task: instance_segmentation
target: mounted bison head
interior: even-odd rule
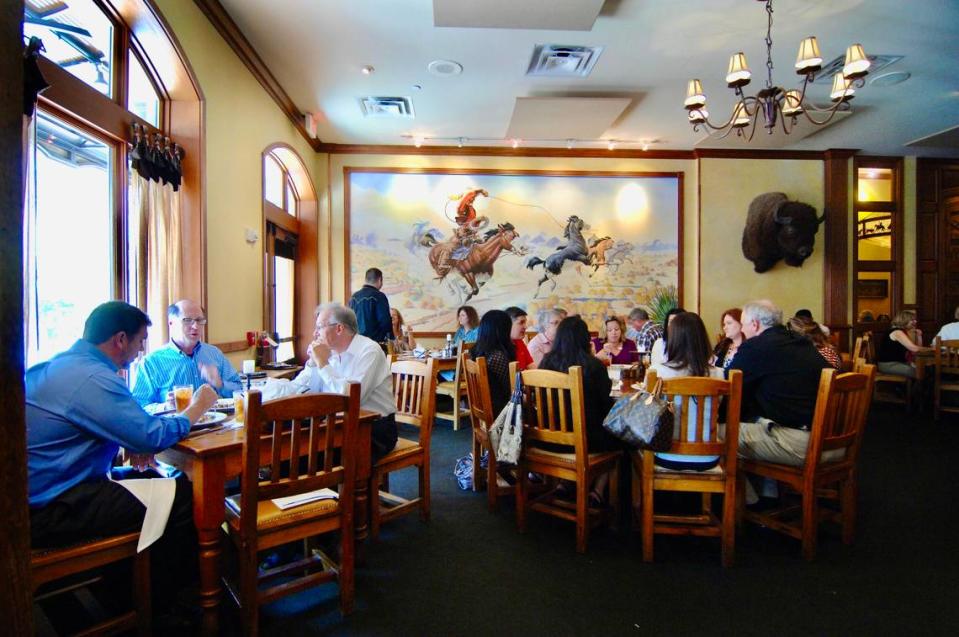
[[[772,268],[779,259],[784,259],[789,266],[800,267],[805,259],[811,255],[819,225],[824,221],[825,216],[817,217],[815,209],[806,203],[789,201],[785,194],[773,192],[757,196],[750,204],[742,239],[742,250],[745,258],[753,262],[755,271],[759,274]]]

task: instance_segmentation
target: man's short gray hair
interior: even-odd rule
[[[783,324],[783,311],[771,301],[767,300],[759,300],[750,302],[744,305],[742,311],[742,315],[745,320],[749,319],[758,321],[763,328],[775,327]]]
[[[628,316],[629,321],[641,320],[646,321],[650,319],[648,313],[644,308],[636,308],[632,309]]]
[[[355,313],[349,308],[338,302],[331,302],[319,305],[316,309],[315,314],[317,317],[324,312],[329,311],[331,317],[330,324],[339,324],[344,326],[354,334],[358,334],[358,323]]]
[[[537,319],[538,323],[537,324],[539,331],[543,331],[552,318],[564,319],[567,315],[567,311],[565,309],[556,307],[556,308],[545,309],[538,312]]]

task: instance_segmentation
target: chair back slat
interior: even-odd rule
[[[468,358],[464,360],[464,370],[467,386],[467,395],[470,408],[470,413],[474,429],[481,426],[485,430],[489,429],[497,415],[492,413],[493,409],[490,393],[488,371],[485,357],[480,357],[475,361]]]
[[[535,440],[574,447],[578,454],[586,449],[585,436],[585,410],[583,398],[582,371],[581,366],[571,366],[568,373],[534,369],[521,372],[525,398],[523,411],[524,429],[524,439]]]
[[[242,454],[240,533],[255,542],[257,502],[337,485],[343,503],[348,499],[351,507],[356,468],[356,447],[360,393],[359,383],[349,383],[346,395],[321,393],[293,396],[263,403],[259,390],[251,391],[247,397],[245,435]],[[259,480],[259,468],[265,457],[261,450],[266,444],[272,473],[267,480]],[[306,459],[306,470],[301,472],[300,459]],[[317,461],[316,455],[323,455],[322,465]],[[284,473],[283,461],[288,461],[289,467]]]
[[[948,374],[959,374],[959,340],[944,340],[937,336],[933,344],[937,377],[943,373]]]
[[[859,372],[839,374],[833,369],[824,369],[821,376],[814,417],[812,424],[807,458],[816,458],[819,462],[806,462],[806,471],[815,471],[821,460],[822,452],[845,449],[843,456],[826,462],[854,463],[858,454],[871,400],[876,371],[873,364],[861,364]]]
[[[391,370],[393,378],[393,391],[396,408],[395,419],[399,422],[413,425],[419,428],[419,444],[428,449],[436,406],[436,388],[437,380],[435,359],[430,358],[427,362],[413,361],[400,361],[392,363]]]

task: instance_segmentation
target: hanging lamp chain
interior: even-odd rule
[[[767,49],[767,59],[766,63],[767,69],[767,81],[766,88],[772,88],[773,86],[772,80],[773,64],[771,54],[772,46],[773,42],[771,36],[771,31],[773,23],[773,15],[772,0],[766,0],[766,11],[768,16],[767,31],[765,41]]]

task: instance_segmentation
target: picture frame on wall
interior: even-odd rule
[[[346,296],[361,288],[366,269],[377,266],[385,273],[383,290],[408,323],[421,335],[440,334],[456,330],[456,308],[471,304],[481,316],[486,310],[518,306],[526,309],[533,324],[540,310],[560,307],[582,316],[593,330],[600,328],[608,315],[624,316],[666,289],[679,298],[682,289],[683,173],[381,168],[344,167]]]
[[[882,279],[861,279],[856,281],[856,293],[859,298],[875,298],[877,299],[889,297],[889,284],[888,280]]]

